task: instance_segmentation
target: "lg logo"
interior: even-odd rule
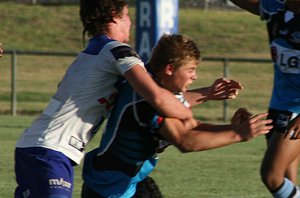
[[[299,74],[300,72],[300,55],[298,51],[293,49],[286,48],[276,44],[273,44],[272,48],[271,46],[271,52],[273,61],[277,64],[282,72],[287,73]]]

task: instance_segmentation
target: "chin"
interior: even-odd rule
[[[184,88],[179,91],[181,92],[185,92],[189,89],[186,88]]]

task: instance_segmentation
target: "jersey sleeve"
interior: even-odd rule
[[[112,48],[111,51],[112,55],[116,62],[116,66],[122,75],[129,70],[135,65],[139,65],[145,69],[144,63],[142,61],[139,56],[133,48],[128,45],[119,45],[117,46]]]

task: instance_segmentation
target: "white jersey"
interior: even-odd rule
[[[22,135],[16,146],[20,148],[35,147],[43,147],[55,150],[61,152],[78,164],[79,164],[84,155],[84,149],[86,145],[91,139],[106,117],[114,101],[114,97],[118,91],[115,86],[119,78],[134,65],[139,65],[144,67],[144,64],[135,52],[129,45],[112,40],[105,36],[101,35],[91,39],[86,49],[79,54],[77,58],[67,71],[63,79],[60,83],[57,92],[52,98],[48,106],[43,112]]]

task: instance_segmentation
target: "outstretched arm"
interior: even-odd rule
[[[143,68],[139,65],[135,65],[128,71],[124,75],[134,89],[148,102],[157,110],[162,114],[168,117],[182,119],[182,120],[187,119],[192,117],[192,111],[188,108],[183,105],[171,92],[159,86]]]
[[[239,7],[252,13],[256,15],[260,15],[259,6],[259,0],[231,0],[231,2],[232,2]]]
[[[194,124],[187,124],[180,120],[176,119],[166,118],[164,123],[162,127],[159,132],[167,140],[174,145],[183,152],[188,152],[208,150],[225,146],[239,142],[247,141],[260,135],[268,133],[272,126],[268,125],[273,121],[271,120],[265,120],[267,113],[259,114],[254,116],[248,117],[245,121],[244,119],[249,115],[239,112],[239,115],[234,116],[242,116],[242,118],[235,118],[235,121],[233,123],[225,125],[219,125],[202,123],[198,122],[197,126],[190,131],[188,127],[192,126]]]
[[[238,91],[244,88],[242,86],[239,82],[225,78],[219,78],[209,87],[201,88],[190,90],[184,93],[185,98],[191,105],[192,106],[203,103],[209,100],[215,100],[234,99],[238,95]]]

